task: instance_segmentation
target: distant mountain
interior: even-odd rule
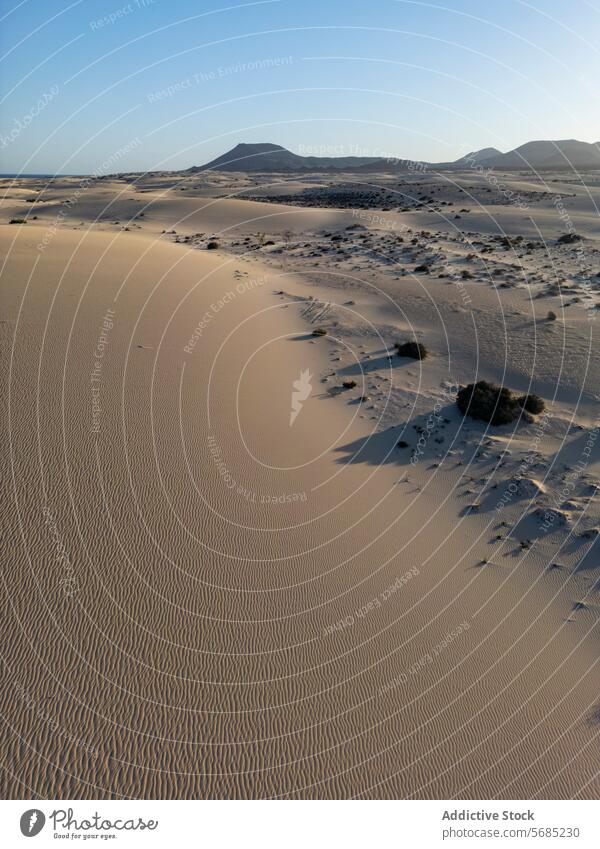
[[[248,144],[240,143],[231,150],[203,166],[196,166],[188,170],[192,173],[205,170],[234,171],[248,172],[253,171],[260,171],[267,172],[342,169],[352,169],[359,166],[380,161],[378,157],[307,157],[298,155],[278,145],[267,143]]]
[[[296,170],[300,167],[302,158],[278,145],[266,143],[248,144],[240,143],[231,150],[203,166],[198,166],[188,169],[192,172],[207,170],[230,171],[263,171]]]
[[[380,159],[361,166],[356,170],[375,172],[389,172],[393,173],[407,171],[443,170],[454,169],[463,169],[484,163],[496,156],[502,156],[501,151],[493,147],[489,147],[478,151],[471,152],[455,161],[435,163],[397,158]]]
[[[505,154],[500,154],[485,161],[486,166],[501,169],[532,169],[595,168],[600,168],[600,143],[586,143],[571,139],[554,141],[544,140],[529,142]]]
[[[185,173],[195,173],[207,170],[233,172],[295,172],[344,170],[363,172],[384,172],[393,173],[405,171],[434,170],[462,170],[479,166],[501,170],[520,169],[563,169],[600,168],[600,143],[587,143],[574,140],[563,140],[557,141],[544,140],[529,142],[505,154],[492,147],[470,153],[452,162],[432,163],[395,158],[384,159],[377,157],[330,157],[300,156],[276,144],[264,143],[249,144],[241,142],[231,150],[205,165],[192,167]]]
[[[468,166],[473,163],[478,164],[489,161],[490,159],[503,155],[499,150],[493,147],[488,147],[478,151],[474,151],[469,153],[450,164],[454,167]]]

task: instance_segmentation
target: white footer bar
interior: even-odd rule
[[[593,801],[278,801],[32,801],[0,801],[0,844],[5,847],[28,845],[34,847],[71,844],[164,847],[206,847],[212,849],[345,849],[460,847],[547,847],[583,849],[600,847],[600,803]]]

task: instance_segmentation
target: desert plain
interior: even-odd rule
[[[0,218],[2,277],[0,320],[3,438],[0,442],[2,555],[2,798],[598,798],[600,552],[599,422],[600,172],[487,173],[477,168],[449,173],[418,169],[401,175],[195,173],[3,179]],[[546,410],[497,427],[462,415],[456,405],[457,388],[482,379],[543,397]],[[418,341],[429,351],[422,361],[398,356],[395,344]]]

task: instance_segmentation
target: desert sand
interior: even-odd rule
[[[600,719],[597,532],[600,528],[597,307],[600,302],[599,177],[580,181],[559,174],[503,174],[499,191],[477,173],[407,175],[406,180],[346,175],[127,175],[84,183],[77,178],[4,181],[1,209],[2,297],[1,303],[3,543],[1,741],[2,798],[597,798]],[[454,400],[457,385],[484,378],[545,397],[546,415],[493,428],[459,414]],[[394,342],[408,338],[425,343],[431,355],[421,362],[394,356]],[[571,231],[582,241],[557,241]]]

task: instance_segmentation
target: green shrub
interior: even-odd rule
[[[470,384],[461,388],[457,394],[456,404],[462,413],[475,419],[482,420],[494,425],[500,425],[508,423],[514,420],[519,409],[515,398],[507,388],[494,385],[485,381],[480,381],[475,384]]]
[[[413,341],[410,341],[402,343],[395,343],[396,352],[398,356],[421,360],[423,360],[428,356],[429,352],[423,344]]]
[[[544,410],[545,406],[543,399],[536,395],[516,396],[510,389],[493,384],[486,381],[480,381],[460,388],[456,400],[457,406],[463,415],[468,415],[472,418],[484,421],[495,426],[506,424],[518,419],[523,409],[532,414],[539,414]]]
[[[541,397],[535,394],[528,394],[520,397],[518,400],[519,405],[528,412],[535,415],[541,414],[545,408],[545,402]]]

